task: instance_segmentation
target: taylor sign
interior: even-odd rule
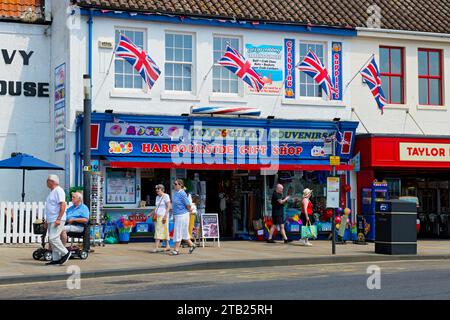
[[[400,143],[400,160],[409,161],[423,161],[446,162],[450,162],[450,144],[438,144],[416,143]]]

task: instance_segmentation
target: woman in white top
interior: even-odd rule
[[[170,238],[168,224],[169,212],[171,208],[170,198],[168,194],[164,193],[165,189],[162,184],[158,184],[155,188],[157,193],[157,196],[155,202],[155,210],[147,216],[156,215],[155,228],[155,249],[152,250],[153,253],[164,251],[171,251],[169,243]],[[159,247],[161,241],[165,241],[167,245],[165,249],[162,251]]]

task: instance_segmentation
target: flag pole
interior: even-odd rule
[[[270,116],[273,116],[273,114],[279,99],[281,95],[285,92],[284,88],[287,81],[287,79],[285,79],[281,86],[279,94],[278,94],[273,107],[271,112]],[[294,69],[294,73],[295,71],[295,70],[299,65],[303,61],[299,61],[299,62],[295,64]],[[295,88],[294,89],[295,91]]]
[[[110,69],[111,69],[113,60],[118,47],[118,42],[114,49],[112,53],[109,65],[106,73],[103,79],[96,96],[94,97],[93,102],[94,104],[106,80],[109,75]],[[120,32],[119,34],[121,34]]]
[[[369,62],[375,55],[376,54],[372,54],[370,57],[363,65],[359,70],[346,85],[344,90],[343,95],[344,96],[346,91],[348,88],[351,82],[355,79],[358,74],[360,74],[361,71]]]
[[[198,92],[196,96],[196,98],[198,98],[205,83],[208,76],[211,72],[213,68],[217,62],[214,62],[209,69],[207,73],[203,78],[202,83],[200,85]]]

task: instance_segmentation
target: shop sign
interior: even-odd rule
[[[254,128],[232,127],[226,127],[198,126],[192,126],[190,129],[190,134],[191,138],[196,139],[202,139],[206,140],[211,139],[225,139],[229,138],[234,139],[239,139],[251,141],[256,141],[261,138],[263,138],[266,131],[264,128]]]
[[[295,68],[295,39],[285,39],[284,43],[285,57],[285,99],[295,99],[295,77],[296,73]]]
[[[246,44],[246,57],[254,69],[262,78],[265,84],[259,93],[253,88],[247,86],[250,93],[259,94],[271,94],[275,95],[279,94],[282,89],[284,84],[283,73],[283,53],[282,55],[283,46],[269,45],[264,45],[256,46],[252,44]]]
[[[332,166],[336,166],[340,165],[340,157],[338,156],[330,156],[330,165]]]
[[[147,218],[148,217],[144,214],[140,213],[136,213],[129,215],[128,218],[130,221],[141,222],[146,222]]]
[[[311,150],[311,156],[314,157],[324,157],[326,155],[325,152],[324,147],[318,146],[314,146]]]
[[[111,154],[128,154],[132,152],[133,150],[133,145],[132,143],[128,141],[124,142],[110,141],[109,144],[109,151],[107,151]]]
[[[342,100],[342,81],[343,83],[342,74],[342,43],[340,42],[333,42],[332,45],[332,70],[333,68],[332,77],[332,82],[335,88],[337,88],[337,92],[333,94],[332,99],[335,100]]]
[[[265,156],[269,155],[278,156],[297,156],[301,155],[303,151],[303,147],[297,146],[291,146],[285,145],[268,147],[263,145],[257,145],[253,146],[243,145],[237,147],[235,151],[235,145],[227,145],[213,144],[215,145],[176,144],[160,143],[162,144],[153,143],[141,143],[141,152],[144,154],[175,154],[179,153],[186,154],[224,155],[234,156],[236,153],[241,156],[259,156],[257,155]],[[118,153],[130,153],[128,152],[119,152],[120,150],[115,141],[110,141],[114,144],[112,145],[117,147]],[[131,146],[131,152],[132,150],[132,144]]]
[[[405,161],[423,161],[446,162],[450,162],[450,144],[439,144],[417,143],[400,143],[400,160]]]
[[[152,124],[136,123],[106,123],[105,128],[105,137],[116,138],[128,138],[151,139],[174,139],[178,138],[182,136],[183,130],[183,126],[171,125]]]
[[[269,135],[271,139],[277,139],[284,142],[293,142],[316,143],[318,142],[323,143],[325,139],[335,134],[335,131],[331,130],[314,130],[300,129],[290,128],[286,129],[270,129],[270,133]]]

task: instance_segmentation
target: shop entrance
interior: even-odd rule
[[[398,199],[413,200],[417,201],[418,217],[420,221],[420,231],[418,235],[419,238],[450,238],[450,173],[446,172],[437,172],[418,171],[414,172],[388,172],[378,173],[378,177],[387,180],[391,199]]]
[[[155,186],[158,184],[162,184],[165,188],[165,192],[170,194],[170,169],[141,169],[141,201],[145,201],[145,206],[154,206],[156,198]]]

